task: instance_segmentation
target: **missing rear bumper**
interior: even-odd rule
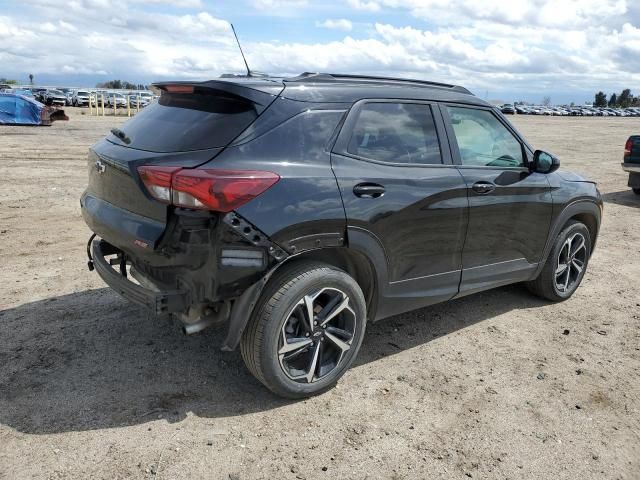
[[[144,307],[156,316],[171,313],[182,313],[187,311],[189,304],[188,293],[180,290],[164,291],[154,291],[134,283],[125,276],[122,271],[116,271],[106,256],[115,255],[121,256],[125,253],[102,240],[93,240],[91,246],[92,263],[96,271],[105,282],[118,293],[128,300]]]

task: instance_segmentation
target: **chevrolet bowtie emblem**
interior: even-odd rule
[[[101,174],[105,172],[106,166],[104,163],[99,160],[95,162],[95,167],[98,173]]]

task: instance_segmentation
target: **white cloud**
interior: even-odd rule
[[[623,0],[537,0],[511,0],[507,3],[495,0],[347,0],[359,22],[371,25],[370,31],[350,33],[339,41],[321,40],[322,30],[314,31],[313,43],[297,31],[294,41],[271,40],[272,33],[262,41],[259,29],[243,36],[243,47],[252,68],[274,74],[295,74],[305,71],[327,71],[415,77],[462,84],[478,91],[501,89],[528,91],[549,88],[575,91],[618,90],[640,73],[640,7]],[[28,12],[21,15],[0,14],[0,63],[3,76],[24,76],[26,72],[56,74],[105,74],[132,81],[145,81],[170,77],[202,79],[215,77],[224,72],[243,72],[243,64],[226,20],[203,8],[188,12],[167,8],[145,10],[143,4],[165,2],[161,0],[70,0],[62,11],[57,0],[30,0]],[[352,21],[345,18],[325,18],[332,5],[298,0],[245,0],[256,8],[251,15],[271,15],[289,8],[301,17],[291,26],[293,30],[309,25],[349,32],[354,31]],[[201,1],[187,0],[182,5],[198,5]]]
[[[353,29],[353,25],[351,21],[346,19],[327,19],[321,22],[316,22],[316,26],[329,29],[333,29],[346,31],[350,31]]]
[[[374,0],[347,0],[348,5],[355,9],[362,10],[372,12],[378,12],[381,8],[379,2]]]
[[[266,10],[289,9],[299,7],[303,7],[308,4],[308,0],[251,0],[252,5],[257,8],[261,10]]]
[[[202,0],[131,0],[137,4],[147,4],[168,5],[179,8],[203,8],[204,6]]]

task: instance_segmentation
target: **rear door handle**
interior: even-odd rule
[[[473,184],[472,189],[475,192],[479,194],[487,194],[495,190],[495,186],[493,183],[484,181],[480,181]]]
[[[372,183],[361,183],[354,186],[353,192],[357,197],[364,198],[378,198],[382,196],[385,192],[384,186],[378,184]]]

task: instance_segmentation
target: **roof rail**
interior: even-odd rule
[[[375,83],[408,84],[413,86],[449,89],[461,93],[468,94],[472,94],[469,90],[461,86],[437,82],[423,80],[400,78],[362,75],[304,72],[298,76],[284,79],[285,82],[303,82],[307,81],[320,82],[348,82]]]

